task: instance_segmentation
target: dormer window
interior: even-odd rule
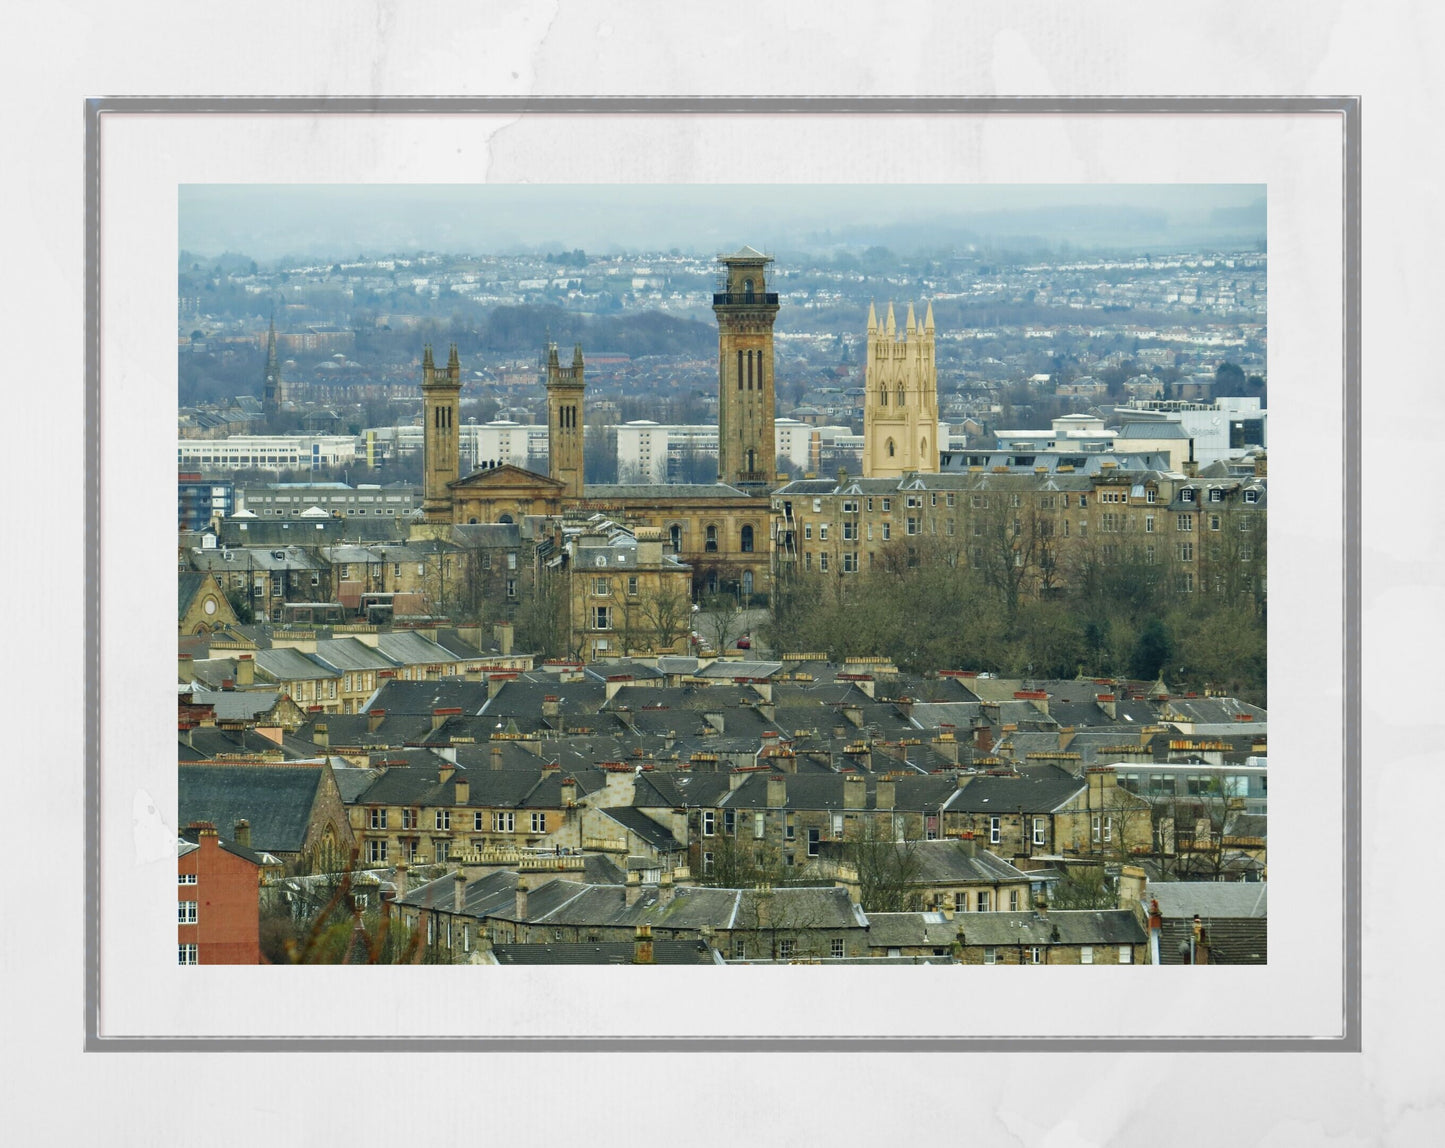
[[[1249,489],[1244,491],[1244,502],[1253,504],[1258,502],[1259,490]]]
[[[1180,493],[1180,498],[1182,502],[1191,503],[1195,502],[1195,492],[1193,488],[1183,488]]]

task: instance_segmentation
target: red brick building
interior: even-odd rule
[[[242,844],[222,840],[211,822],[195,822],[182,832],[178,845],[178,955],[180,964],[260,964],[259,929],[259,892],[263,858]]]

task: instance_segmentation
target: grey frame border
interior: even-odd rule
[[[85,101],[85,500],[86,538],[85,666],[88,686],[85,716],[85,1051],[192,1051],[681,1052],[960,1052],[965,1051],[1052,1052],[1361,1052],[1361,769],[1360,692],[1361,610],[1361,98],[1357,96],[1229,96],[985,97],[981,96],[651,97],[526,96],[522,97],[189,97],[153,96],[96,97]],[[1343,584],[1344,906],[1342,1028],[1339,1037],[852,1037],[836,1034],[801,1037],[744,1036],[654,1037],[105,1037],[100,1034],[100,775],[101,537],[100,441],[101,139],[104,118],[111,113],[129,115],[182,114],[404,114],[577,115],[598,114],[765,115],[932,114],[1330,115],[1341,117],[1343,229],[1343,374],[1344,485]]]

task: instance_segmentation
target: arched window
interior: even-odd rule
[[[512,524],[514,521],[513,517],[508,513],[504,513],[496,520],[501,524]]]
[[[742,576],[742,594],[746,597],[751,597],[754,591],[754,579],[752,570],[744,570]]]
[[[754,295],[754,282],[751,278],[744,281],[744,293],[747,302],[752,302]]]
[[[896,405],[901,408],[905,405],[905,393],[902,387],[900,386],[897,391]]]
[[[679,523],[674,523],[669,526],[670,541],[674,552],[680,552],[681,548],[681,541],[682,527]]]
[[[478,524],[478,518],[474,516],[468,519],[468,524]]]
[[[880,388],[879,395],[879,401],[881,406],[888,406],[888,393],[886,388]]]
[[[752,525],[748,524],[743,526],[741,530],[740,541],[740,547],[742,552],[753,552],[754,548],[754,529]]]
[[[887,440],[887,452],[889,457],[891,458],[895,456],[895,446],[894,442],[891,438]]]
[[[716,525],[709,525],[706,527],[705,540],[705,551],[710,552],[716,552],[718,548],[718,529]]]

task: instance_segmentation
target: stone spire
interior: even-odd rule
[[[873,303],[870,299],[870,304],[867,323],[867,329],[869,334],[876,334],[878,325],[875,308]]]
[[[896,325],[893,305],[890,299],[885,324],[885,331],[887,336],[892,339],[896,336]]]

